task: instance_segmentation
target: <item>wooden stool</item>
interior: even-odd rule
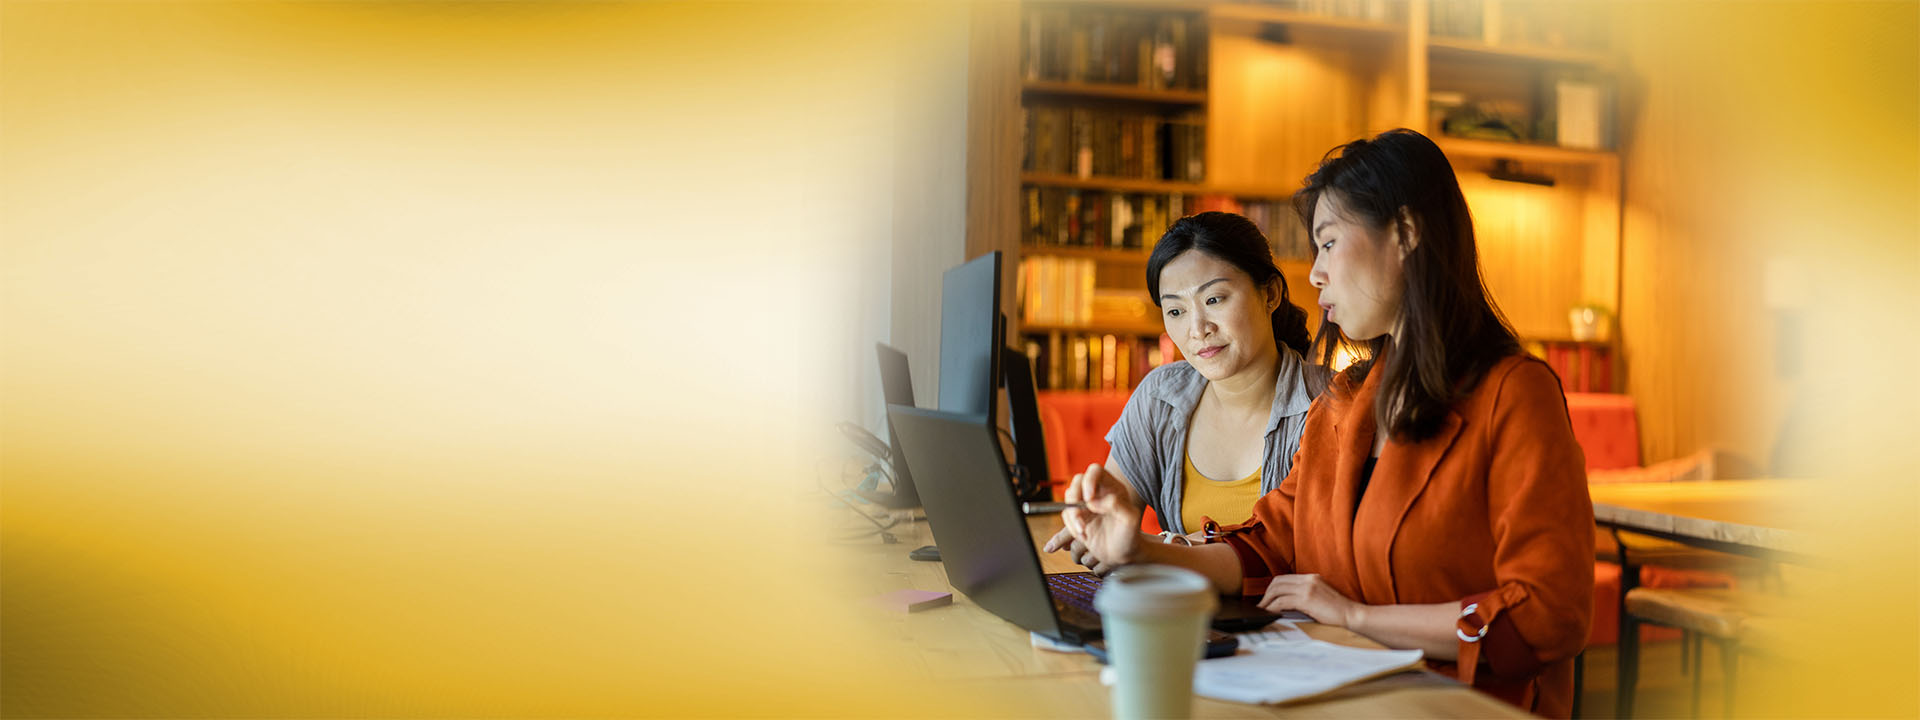
[[[1696,548],[1669,541],[1626,534],[1616,538],[1606,533],[1596,532],[1596,560],[1621,564],[1629,555],[1633,565],[1641,569],[1656,568],[1671,570],[1693,571],[1710,584],[1716,576],[1728,587],[1743,586],[1764,591],[1779,590],[1778,565],[1757,559]],[[1687,674],[1700,659],[1701,639],[1685,628],[1681,628],[1683,650],[1680,667],[1681,674]]]
[[[1724,695],[1723,716],[1731,717],[1739,646],[1743,636],[1742,627],[1748,620],[1761,614],[1756,608],[1757,600],[1751,593],[1724,589],[1676,589],[1643,587],[1629,590],[1624,599],[1625,612],[1621,618],[1623,633],[1637,633],[1639,624],[1650,624],[1678,628],[1689,633],[1682,646],[1683,658],[1690,651],[1698,664],[1700,643],[1705,639],[1713,639],[1722,653]],[[1636,657],[1629,660],[1629,671],[1621,677],[1623,705],[1617,712],[1622,717],[1631,716],[1632,686],[1637,683],[1638,662]],[[1696,665],[1693,674],[1692,716],[1699,717],[1702,674]]]

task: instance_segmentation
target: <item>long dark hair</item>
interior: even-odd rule
[[[1243,216],[1226,212],[1210,211],[1182,218],[1174,223],[1156,244],[1148,260],[1146,278],[1150,295],[1155,305],[1160,306],[1160,275],[1165,266],[1181,254],[1191,250],[1197,250],[1231,264],[1249,275],[1257,288],[1263,288],[1277,278],[1280,288],[1280,303],[1270,316],[1276,345],[1291,348],[1305,358],[1311,347],[1304,310],[1291,301],[1285,278],[1274,262],[1266,238],[1252,222]]]
[[[1403,306],[1398,335],[1377,337],[1363,348],[1343,337],[1334,324],[1323,322],[1315,339],[1323,363],[1331,363],[1339,347],[1347,347],[1358,359],[1349,371],[1356,382],[1364,381],[1377,358],[1387,358],[1374,410],[1377,425],[1394,437],[1416,442],[1433,436],[1440,428],[1451,405],[1469,392],[1498,360],[1520,351],[1516,335],[1489,295],[1480,272],[1474,232],[1468,206],[1448,159],[1430,139],[1412,130],[1397,129],[1331,149],[1294,198],[1295,208],[1311,233],[1319,198],[1326,196],[1351,217],[1383,233],[1409,218],[1419,241],[1405,256],[1402,280]]]

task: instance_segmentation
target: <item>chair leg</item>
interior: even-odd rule
[[[1639,585],[1640,566],[1636,564],[1628,553],[1626,545],[1620,541],[1619,530],[1615,528],[1612,533],[1619,550],[1621,569],[1621,586],[1618,604],[1619,632],[1616,645],[1617,659],[1615,716],[1623,719],[1631,717],[1637,678],[1640,625],[1626,610],[1625,601],[1626,594]]]
[[[1640,623],[1624,612],[1620,617],[1620,634],[1617,644],[1617,682],[1615,716],[1623,719],[1631,717],[1637,683]]]
[[[1693,646],[1692,653],[1695,672],[1700,672],[1704,660],[1703,649],[1705,640],[1704,636],[1698,633],[1694,633],[1693,638]]]
[[[1701,659],[1697,654],[1695,658],[1696,666],[1692,676],[1692,691],[1690,701],[1690,717],[1697,719],[1701,717],[1701,702],[1703,678],[1704,674],[1697,662]],[[1684,658],[1688,653],[1696,652],[1699,646],[1695,644],[1699,639],[1697,635],[1689,633],[1688,637],[1683,637],[1682,653]]]
[[[1692,653],[1694,633],[1683,628],[1681,631],[1681,652],[1680,673],[1684,675],[1688,674],[1691,662],[1693,660]]]
[[[1733,710],[1736,691],[1735,679],[1738,662],[1738,646],[1733,640],[1717,643],[1722,656],[1723,669],[1723,683],[1724,699],[1722,713],[1723,718],[1732,718]]]

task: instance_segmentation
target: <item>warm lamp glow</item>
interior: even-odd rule
[[[1351,351],[1344,345],[1336,348],[1334,357],[1330,366],[1335,373],[1343,371],[1348,367],[1352,365],[1356,358]]]

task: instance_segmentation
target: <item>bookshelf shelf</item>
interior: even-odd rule
[[[1430,36],[1427,43],[1430,57],[1490,61],[1510,61],[1515,60],[1562,65],[1591,67],[1597,69],[1611,69],[1615,63],[1614,57],[1601,53],[1579,49],[1524,45],[1491,45],[1475,40],[1444,36]]]
[[[1024,245],[1022,249],[1022,257],[1050,256],[1074,258],[1085,258],[1105,263],[1145,265],[1150,257],[1149,251],[1138,249],[1031,245]]]
[[[1209,11],[1211,19],[1219,21],[1255,22],[1329,31],[1358,36],[1372,36],[1384,39],[1404,35],[1406,29],[1398,24],[1299,12],[1271,6],[1246,3],[1225,3],[1212,6]]]
[[[1132,336],[1157,336],[1166,332],[1163,325],[1150,322],[1109,322],[1065,325],[1059,324],[1028,324],[1021,327],[1021,332],[1039,334],[1055,332],[1123,335]]]
[[[1091,190],[1196,195],[1223,195],[1236,197],[1278,199],[1291,198],[1297,188],[1286,186],[1223,185],[1145,179],[1097,176],[1082,178],[1070,175],[1025,172],[1020,175],[1023,185]]]
[[[1200,194],[1208,192],[1206,186],[1196,183],[1099,176],[1084,178],[1068,175],[1026,172],[1021,174],[1021,182],[1028,185],[1077,189],[1129,192]]]
[[[1168,89],[1160,90],[1132,85],[1101,83],[1046,81],[1028,81],[1022,85],[1023,94],[1029,98],[1046,97],[1050,98],[1112,100],[1178,107],[1201,106],[1207,102],[1206,91]]]
[[[1203,186],[1204,194],[1223,195],[1241,198],[1278,199],[1288,199],[1292,197],[1298,188],[1294,186],[1264,186],[1208,184]]]
[[[1450,158],[1492,159],[1503,158],[1519,161],[1567,165],[1594,166],[1609,166],[1618,164],[1618,154],[1611,151],[1568,148],[1551,145],[1481,140],[1447,137],[1438,137],[1435,141]]]

